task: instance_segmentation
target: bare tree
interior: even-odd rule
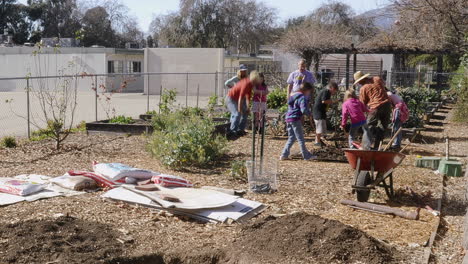
[[[318,71],[318,67],[323,54],[334,52],[350,52],[353,40],[353,36],[359,36],[363,39],[371,37],[375,35],[376,31],[371,21],[367,21],[363,19],[356,17],[350,6],[339,2],[331,2],[320,7],[304,19],[303,22],[296,26],[292,25],[282,37],[279,42],[283,49],[296,54],[305,59],[308,65],[313,65],[315,71]]]
[[[51,62],[47,56],[57,56],[59,52],[58,48],[54,48],[54,54],[44,54],[44,48],[38,43],[34,52],[33,51],[34,66],[37,76],[34,77],[43,77],[48,74],[47,69],[55,67],[55,74],[59,76],[57,79],[43,78],[33,79],[27,88],[32,97],[37,100],[40,106],[40,112],[31,115],[31,124],[42,132],[42,134],[54,140],[56,149],[60,148],[62,143],[70,134],[74,125],[74,120],[77,103],[78,80],[81,67],[76,61],[71,61],[64,67],[59,66],[56,60],[55,65],[49,65]]]

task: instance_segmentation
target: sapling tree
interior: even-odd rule
[[[31,101],[39,103],[39,110],[31,115],[30,123],[36,128],[40,130],[45,136],[54,140],[56,149],[60,149],[62,143],[70,134],[74,125],[74,119],[77,106],[78,84],[78,79],[83,77],[86,73],[80,73],[80,65],[74,60],[67,62],[66,66],[61,66],[58,59],[60,48],[58,47],[53,48],[52,53],[46,51],[42,44],[37,44],[32,54],[35,73],[35,78],[31,78],[32,73],[27,77],[29,80],[29,86],[25,88],[28,89],[31,97]],[[45,78],[51,74],[58,76],[55,78]]]

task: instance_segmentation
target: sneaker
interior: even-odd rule
[[[286,160],[290,160],[290,158],[285,156],[280,156],[279,160],[282,161]]]
[[[311,155],[310,157],[303,159],[306,161],[311,161],[316,160],[319,158],[315,155]]]

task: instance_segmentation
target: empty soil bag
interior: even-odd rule
[[[69,174],[65,174],[65,175],[54,178],[51,179],[50,182],[54,183],[64,188],[78,191],[87,190],[93,190],[97,188],[98,186],[95,180],[92,179],[88,177],[82,176],[70,176]]]
[[[47,185],[35,182],[20,180],[12,178],[0,178],[0,192],[16,195],[22,196],[26,196],[43,190],[46,186]]]
[[[117,181],[122,178],[129,177],[136,179],[138,181],[150,179],[155,175],[160,174],[152,171],[136,168],[131,167],[127,165],[119,163],[94,163],[93,168],[94,172],[100,175],[104,176],[113,181]]]
[[[156,184],[158,184],[164,187],[193,187],[193,184],[189,181],[181,177],[177,176],[162,174],[158,175],[156,175],[152,177],[152,181]]]

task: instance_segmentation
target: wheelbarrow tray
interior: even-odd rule
[[[384,151],[364,150],[348,149],[344,149],[345,155],[349,163],[353,169],[361,171],[372,171],[372,162],[374,171],[384,173],[398,166],[406,156],[403,154],[396,152]],[[356,168],[358,163],[358,159],[360,159],[359,168]]]

